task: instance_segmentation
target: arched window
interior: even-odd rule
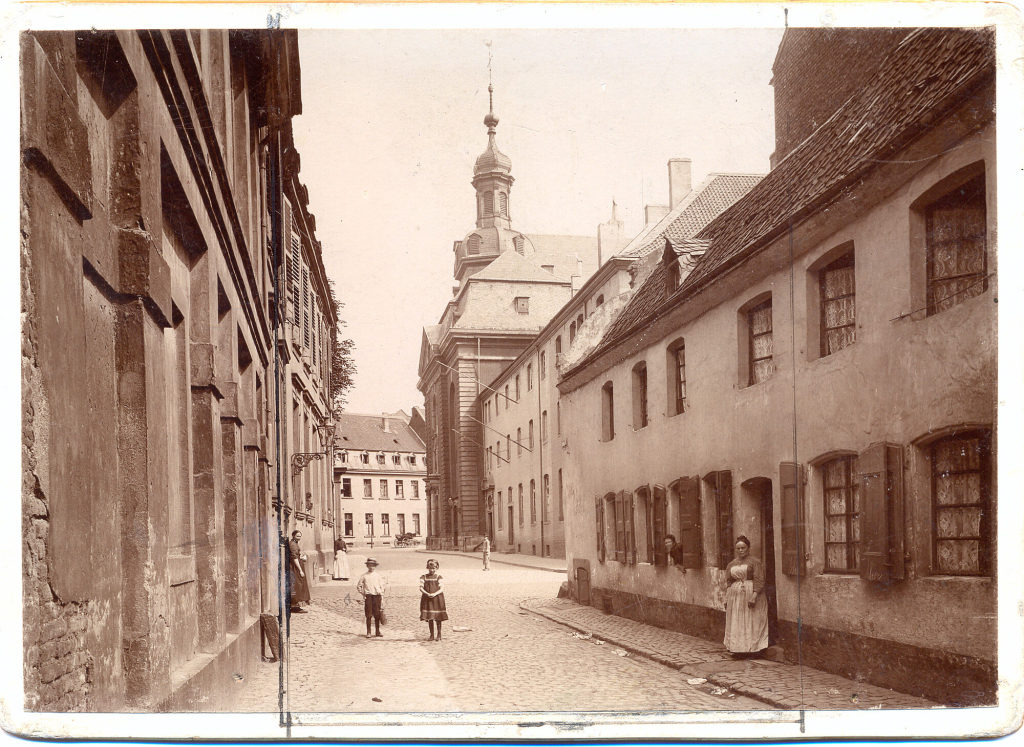
[[[686,375],[685,352],[685,342],[683,338],[678,338],[669,345],[666,351],[667,391],[669,411],[672,415],[681,414],[684,410],[686,399]]]
[[[633,406],[633,428],[638,429],[646,427],[649,421],[648,414],[648,397],[647,368],[645,362],[639,362],[632,368]]]
[[[483,196],[483,216],[491,216],[493,213],[493,192],[485,192]]]
[[[473,234],[468,238],[467,253],[471,255],[476,255],[480,253],[480,236]]]
[[[602,437],[604,441],[609,441],[613,439],[615,434],[614,423],[614,387],[612,381],[607,381],[602,388]]]

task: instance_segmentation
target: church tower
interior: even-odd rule
[[[475,161],[472,183],[476,194],[476,228],[461,241],[456,241],[453,248],[455,255],[455,278],[460,282],[489,264],[500,254],[506,251],[516,251],[521,254],[526,254],[527,242],[521,233],[511,230],[509,198],[514,179],[511,174],[511,159],[499,150],[496,144],[496,128],[499,121],[493,109],[493,85],[489,83],[489,111],[483,121],[488,133],[488,143],[486,149]]]

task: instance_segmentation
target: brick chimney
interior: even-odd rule
[[[614,255],[627,244],[627,240],[625,236],[623,222],[617,218],[617,204],[613,199],[612,206],[612,215],[609,221],[599,224],[597,231],[598,261],[599,268],[605,259]]]
[[[383,431],[386,433],[391,433],[390,425],[388,416],[386,415],[382,415],[382,421]]]
[[[692,161],[688,158],[673,158],[668,161],[669,195],[669,209],[675,208],[692,190]]]

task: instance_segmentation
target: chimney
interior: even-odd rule
[[[386,433],[391,433],[390,425],[389,423],[389,419],[386,415],[382,415],[382,421],[383,431]]]
[[[670,208],[668,206],[660,205],[645,205],[644,210],[645,222],[645,226],[649,226],[658,222],[668,214]]]
[[[692,191],[692,161],[688,158],[673,158],[668,161],[669,195],[670,209],[674,208]]]
[[[612,206],[612,215],[610,220],[598,226],[597,236],[598,258],[598,268],[602,265],[604,260],[614,255],[626,245],[623,221],[617,219],[617,204],[613,199]]]

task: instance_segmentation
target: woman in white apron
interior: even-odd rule
[[[768,647],[768,616],[767,601],[764,594],[765,576],[763,562],[749,555],[750,541],[741,534],[735,541],[735,558],[727,565],[725,583],[727,587],[725,600],[726,616],[724,643],[727,650],[740,656],[759,652]]]
[[[334,580],[340,580],[347,581],[349,578],[349,565],[347,551],[347,545],[342,537],[335,538],[335,558],[332,576]]]

